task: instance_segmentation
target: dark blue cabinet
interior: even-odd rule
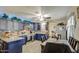
[[[26,40],[24,39],[20,39],[20,40],[9,42],[8,43],[8,47],[7,52],[10,53],[21,53],[22,51],[22,47],[26,42]]]
[[[41,39],[46,40],[48,39],[48,35],[44,34],[35,34],[34,39],[39,40],[43,40]]]
[[[19,44],[17,41],[14,45],[14,43],[9,43],[8,46],[8,53],[18,53],[22,52],[22,44]]]

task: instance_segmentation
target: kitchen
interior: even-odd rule
[[[78,16],[77,14],[78,8],[77,6],[18,6],[14,7],[16,6],[10,7],[12,6],[7,6],[1,7],[0,5],[0,52],[3,53],[53,53],[57,52],[58,53],[62,53],[65,48],[67,49],[66,53],[76,53],[74,52],[78,53],[79,51],[79,42],[78,38],[79,40],[78,34],[79,36],[78,30],[79,24],[78,26],[79,22],[77,15]],[[60,45],[61,44],[68,45],[64,48],[63,46],[62,49],[58,47],[59,48],[55,48],[56,49],[60,49],[60,51],[54,50],[54,48],[48,48],[47,46],[50,46],[46,44],[49,43],[53,43],[53,45],[57,45],[56,47]],[[67,42],[67,44],[66,44],[63,42]]]

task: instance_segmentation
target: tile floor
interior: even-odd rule
[[[41,45],[40,47],[41,41],[34,40],[36,41],[32,41],[25,43],[27,44],[23,46],[23,53],[41,53]]]

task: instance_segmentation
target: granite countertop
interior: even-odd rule
[[[25,38],[22,37],[12,37],[8,38],[2,38],[0,39],[6,42],[10,42],[20,40]]]

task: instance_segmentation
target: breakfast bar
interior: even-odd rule
[[[12,37],[14,38],[2,39],[1,40],[5,42],[6,42],[6,46],[3,47],[7,47],[5,49],[1,50],[1,51],[5,53],[5,52],[8,53],[21,53],[22,51],[22,47],[26,42],[25,38],[23,37],[16,38]]]

